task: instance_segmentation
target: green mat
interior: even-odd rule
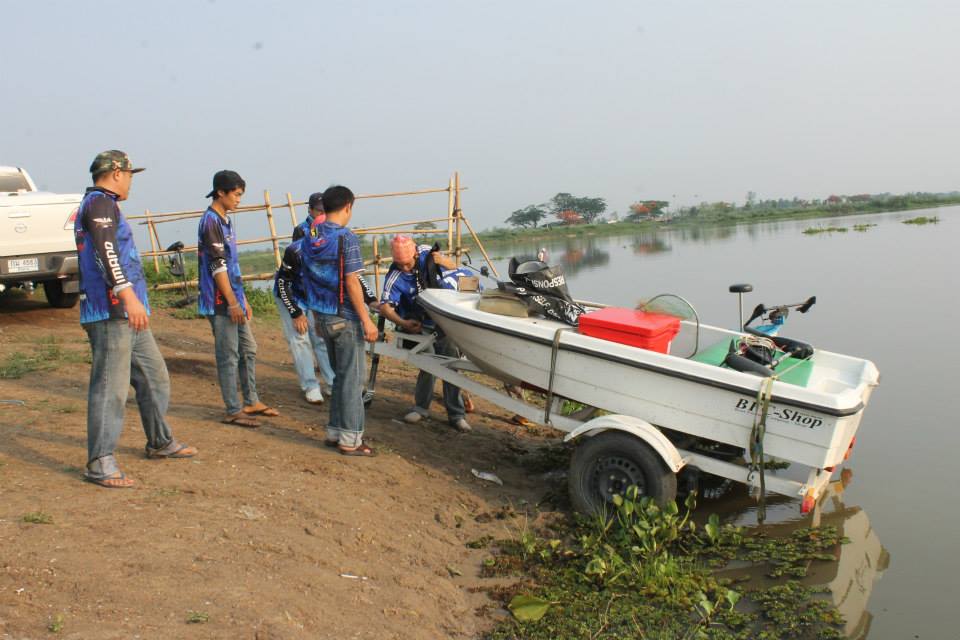
[[[800,360],[789,356],[775,368],[775,372],[780,373],[786,371],[778,380],[799,386],[806,387],[813,369],[813,362],[809,360]],[[718,366],[722,364],[728,352],[730,340],[727,339],[701,350],[690,359],[695,361]],[[783,353],[778,351],[776,358],[782,357]]]

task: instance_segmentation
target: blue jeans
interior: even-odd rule
[[[298,377],[301,390],[305,392],[320,386],[315,373],[314,365],[315,359],[322,377],[328,388],[332,388],[334,381],[334,372],[330,364],[325,340],[315,333],[315,321],[312,313],[305,312],[308,322],[308,331],[304,334],[298,333],[293,324],[293,320],[280,298],[274,295],[274,299],[278,310],[284,335],[287,341]]]
[[[256,386],[255,366],[257,346],[249,322],[241,325],[233,323],[227,315],[212,315],[208,317],[214,336],[218,380],[227,415],[232,415],[241,411],[244,405],[248,406],[255,405],[259,402]],[[243,406],[239,402],[237,392],[238,378],[243,398]]]
[[[88,335],[92,352],[92,361],[88,393],[87,427],[88,441],[88,464],[104,456],[112,456],[122,431],[125,406],[130,385],[134,388],[142,424],[149,447],[159,449],[170,443],[173,438],[171,430],[165,419],[170,397],[170,384],[167,369],[150,330],[133,331],[125,320],[104,320],[83,325]]]
[[[418,375],[415,388],[415,405],[414,410],[427,418],[428,410],[432,401],[436,377],[431,373],[421,370]],[[448,416],[448,420],[452,423],[465,416],[465,408],[463,399],[460,389],[451,383],[443,381],[443,400]],[[459,357],[459,350],[447,336],[440,335],[434,343],[432,349],[425,349],[424,353],[432,352],[443,356]],[[424,330],[424,335],[429,335],[430,330]]]
[[[361,445],[365,422],[365,412],[362,399],[363,378],[366,366],[366,353],[361,325],[359,319],[348,319],[345,328],[335,337],[327,340],[327,349],[335,372],[332,396],[329,402],[329,420],[326,430],[326,438],[331,441],[336,439],[342,447],[352,448]],[[336,320],[340,316],[317,313],[315,321]]]

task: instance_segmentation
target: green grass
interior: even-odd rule
[[[27,513],[22,517],[22,521],[26,523],[37,524],[53,524],[53,516],[40,511],[35,512]]]
[[[809,227],[802,232],[807,235],[812,235],[824,233],[830,233],[839,232],[844,233],[849,230],[845,227],[835,227],[832,226],[828,227]]]
[[[64,618],[63,614],[58,614],[50,620],[47,628],[49,632],[54,633],[58,633],[62,631],[64,627]]]
[[[196,611],[190,610],[185,621],[189,624],[200,624],[208,622],[210,617],[206,612]]]
[[[74,363],[91,362],[89,352],[85,350],[81,351],[65,348],[57,336],[45,336],[35,342],[30,352],[16,351],[6,356],[0,364],[0,379],[18,379],[32,372],[49,370],[57,367],[62,363]]]

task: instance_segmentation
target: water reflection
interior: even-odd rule
[[[584,269],[606,266],[610,261],[610,253],[602,248],[594,237],[579,241],[569,241],[565,244],[563,252],[560,256],[550,255],[548,262],[552,264],[560,263],[563,267],[565,273],[572,275]]]
[[[647,255],[667,252],[672,250],[672,246],[668,244],[664,238],[657,234],[640,234],[632,239],[631,246],[632,250],[635,255]]]
[[[833,525],[849,542],[839,545],[834,551],[835,561],[811,561],[807,575],[798,581],[809,587],[823,587],[845,621],[843,632],[847,638],[861,640],[868,637],[873,618],[868,608],[868,603],[875,584],[889,566],[890,554],[882,545],[865,511],[860,506],[847,506],[843,499],[844,482],[838,481],[830,485],[818,509],[814,513],[799,517],[796,500],[772,496],[768,503],[784,519],[764,527],[769,536],[787,537],[798,528]],[[756,504],[741,487],[723,500],[707,503],[703,511],[721,512],[725,521],[742,525],[756,522]],[[783,581],[766,578],[767,567],[762,566],[728,569],[719,573],[724,577],[750,578],[744,585],[747,589],[773,586]]]

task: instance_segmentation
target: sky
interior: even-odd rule
[[[361,195],[445,186],[455,170],[461,173],[464,212],[477,229],[501,226],[513,210],[546,201],[558,192],[606,199],[609,212],[623,213],[638,199],[663,199],[677,206],[720,200],[742,203],[750,190],[762,198],[821,198],[833,194],[954,190],[960,188],[956,157],[960,139],[957,123],[960,4],[954,2],[857,0],[833,1],[575,1],[500,0],[265,2],[198,0],[73,2],[0,0],[4,36],[0,40],[0,165],[23,166],[47,191],[80,192],[89,184],[88,165],[99,150],[119,147],[148,170],[136,176],[126,214],[203,208],[213,172],[230,167],[247,179],[246,205],[261,200],[266,188],[275,200],[301,199],[332,184],[345,184]],[[361,203],[353,215],[357,226],[446,214],[446,194]],[[193,227],[180,223],[164,234],[192,241]]]

